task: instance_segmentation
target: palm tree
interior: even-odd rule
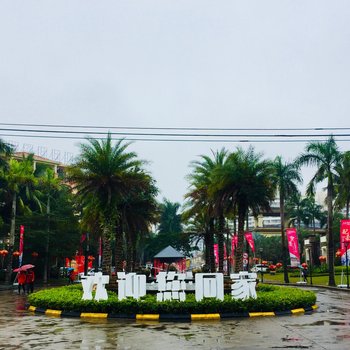
[[[223,221],[223,207],[218,199],[218,192],[213,187],[213,176],[215,169],[220,168],[223,166],[227,158],[227,150],[221,149],[220,151],[212,152],[213,157],[202,155],[201,157],[201,161],[195,161],[190,165],[194,168],[193,173],[188,176],[191,186],[191,190],[185,196],[188,200],[187,206],[189,209],[184,214],[186,218],[193,217],[199,215],[203,219],[204,214],[206,224],[204,230],[204,238],[206,250],[206,263],[214,273],[215,269],[215,262],[213,246],[214,242],[214,234],[215,220],[221,217],[220,222],[221,226],[224,226]],[[219,227],[218,232],[219,264],[219,271],[223,271],[224,244],[223,228]]]
[[[142,236],[149,234],[150,225],[156,223],[158,218],[158,204],[156,200],[156,196],[159,190],[155,187],[154,181],[150,176],[143,172],[139,174],[144,177],[143,181],[140,180],[140,182],[131,188],[129,193],[122,204],[119,207],[123,217],[127,246],[126,244],[126,267],[127,271],[135,271],[136,257],[138,243],[142,238]]]
[[[335,185],[336,193],[336,201],[335,206],[336,204],[337,209],[342,210],[345,206],[346,210],[346,218],[349,219],[350,197],[350,151],[342,153],[342,159],[336,168],[336,171],[339,176]]]
[[[9,144],[0,139],[0,169],[8,166],[8,161],[13,152],[13,147]]]
[[[51,213],[50,209],[52,200],[54,200],[54,195],[62,188],[62,182],[55,174],[52,168],[46,168],[44,174],[38,178],[39,182],[40,188],[46,200],[46,205],[47,227],[47,233],[45,249],[45,259],[43,279],[43,283],[47,283],[48,279],[49,269],[49,257],[50,235],[50,217]]]
[[[68,178],[73,183],[80,200],[84,206],[89,205],[94,205],[98,215],[95,215],[99,218],[102,233],[103,251],[103,260],[102,269],[105,274],[111,275],[112,257],[110,244],[113,237],[116,233],[121,234],[120,230],[116,230],[117,222],[120,217],[118,210],[118,206],[128,194],[133,183],[130,179],[130,173],[141,166],[143,162],[137,159],[136,153],[126,151],[130,143],[123,143],[123,140],[118,140],[114,146],[112,142],[111,134],[108,134],[106,139],[101,141],[89,138],[87,144],[80,144],[81,152],[79,157],[75,164],[68,171]],[[116,253],[120,251],[120,237],[116,236]],[[120,263],[115,267],[120,268]]]
[[[273,164],[274,173],[273,180],[274,185],[278,191],[279,195],[280,209],[281,231],[282,249],[283,262],[284,278],[284,283],[289,283],[289,280],[287,268],[287,245],[285,233],[285,200],[292,194],[298,191],[297,187],[297,183],[301,183],[302,181],[299,170],[295,163],[285,163],[280,156],[277,156]]]
[[[333,223],[333,201],[334,201],[336,177],[337,177],[336,170],[341,160],[341,154],[332,135],[326,142],[312,142],[308,143],[305,149],[305,152],[298,157],[297,162],[301,165],[314,165],[318,167],[315,174],[308,184],[307,193],[314,196],[316,184],[326,180],[327,182],[327,199],[326,197],[328,214],[327,223],[327,237],[328,253],[329,275],[329,279],[328,284],[331,286],[335,286],[334,266],[334,248]]]
[[[179,233],[183,231],[181,220],[181,216],[178,212],[180,208],[180,203],[173,203],[165,198],[163,203],[160,206],[160,224],[158,230],[159,233],[170,233],[174,232]]]
[[[314,234],[316,230],[316,221],[317,219],[320,223],[320,227],[321,226],[323,221],[324,221],[324,213],[322,209],[322,206],[316,203],[315,198],[312,196],[308,196],[310,197],[306,197],[303,201],[303,205],[305,209],[305,213],[306,217],[304,218],[304,222],[308,227],[312,226],[313,230]]]
[[[262,154],[255,153],[253,148],[250,146],[247,152],[240,148],[235,152],[229,155],[224,167],[219,168],[215,173],[213,182],[220,193],[222,202],[225,203],[227,210],[237,208],[238,222],[238,239],[235,270],[237,272],[243,269],[244,224],[244,222],[250,208],[255,216],[263,209],[270,209],[270,203],[274,198],[274,188],[272,180],[273,169],[270,161],[262,160]]]
[[[28,157],[20,161],[14,159],[10,159],[8,165],[8,170],[1,169],[0,176],[6,184],[4,191],[11,202],[11,211],[10,242],[9,256],[6,277],[6,283],[10,283],[12,271],[12,265],[13,261],[12,256],[15,240],[15,233],[17,209],[18,204],[23,208],[25,208],[24,202],[21,193],[24,193],[27,198],[32,195],[34,185],[36,184],[36,180],[34,176],[34,170],[32,158]]]
[[[302,198],[302,197],[299,191],[298,191],[294,193],[287,199],[286,204],[286,209],[285,211],[288,218],[288,225],[292,225],[296,226],[298,232],[300,232],[301,227],[301,223],[306,224],[308,221],[308,216],[306,210],[306,198]]]

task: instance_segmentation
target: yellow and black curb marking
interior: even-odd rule
[[[32,306],[28,306],[28,311],[49,316],[60,317],[73,317],[101,319],[132,319],[140,321],[192,321],[215,320],[221,320],[248,317],[261,317],[284,316],[299,314],[311,313],[319,307],[316,305],[308,308],[300,308],[286,311],[262,312],[225,313],[201,314],[184,314],[180,315],[174,314],[119,314],[97,313],[83,313],[71,311],[64,311],[40,308]]]

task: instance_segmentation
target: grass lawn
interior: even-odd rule
[[[273,274],[265,273],[263,277],[264,282],[275,282],[275,281],[283,283],[284,280],[283,276],[283,272],[279,272],[274,275]],[[322,285],[327,286],[328,284],[328,275],[313,275],[312,278],[312,283],[315,285]],[[341,284],[347,284],[346,274],[345,270],[344,273],[343,280],[341,283],[341,275],[336,274],[335,277],[336,285]],[[299,277],[294,277],[296,273],[292,272],[294,273],[289,273],[289,279],[290,283],[295,283],[301,280],[303,280]],[[308,284],[310,284],[311,278],[310,280],[310,275],[308,275]],[[258,274],[258,277],[260,281],[261,279],[261,274]],[[350,272],[349,274],[349,282],[350,280]]]

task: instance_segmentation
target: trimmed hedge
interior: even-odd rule
[[[312,292],[299,289],[261,284],[257,288],[258,299],[236,300],[226,294],[223,301],[212,298],[205,299],[197,303],[194,294],[188,293],[184,302],[172,301],[156,302],[156,295],[147,295],[139,300],[129,298],[119,301],[116,293],[108,291],[108,300],[98,302],[94,300],[82,300],[82,289],[80,285],[67,286],[39,291],[30,295],[28,299],[30,305],[46,309],[50,309],[66,311],[123,314],[185,314],[208,313],[225,313],[286,311],[298,308],[308,308],[315,304],[316,300],[316,295]]]

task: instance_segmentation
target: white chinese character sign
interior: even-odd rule
[[[243,271],[238,273],[229,275],[231,279],[234,283],[231,286],[231,294],[233,298],[238,299],[245,299],[252,298],[257,299],[256,289],[256,285],[257,273],[248,273],[247,271]]]
[[[204,298],[216,298],[220,300],[224,300],[224,290],[223,273],[197,273],[195,276],[195,295],[196,301],[200,301]]]
[[[158,291],[157,296],[157,301],[160,302],[170,300],[186,301],[186,277],[189,277],[184,273],[177,273],[172,271],[170,272],[160,272],[156,277]],[[214,298],[224,301],[224,277],[222,273],[197,273],[195,276],[195,295],[196,301],[200,301],[206,298]],[[138,299],[146,295],[146,276],[133,273],[117,272],[118,281],[118,299],[122,300],[128,297]],[[233,298],[238,299],[257,298],[256,289],[256,282],[257,274],[244,271],[237,274],[231,274],[232,283],[231,288],[231,294]],[[82,281],[83,293],[82,300],[90,300],[94,299],[92,293],[94,285],[96,285],[95,300],[108,300],[108,294],[105,285],[109,283],[109,276],[101,273],[97,273],[93,276],[83,276]]]
[[[104,275],[100,272],[98,273],[97,273],[93,276],[85,276],[82,280],[83,294],[82,299],[85,300],[92,300],[93,298],[92,294],[93,286],[97,284],[95,295],[95,300],[99,301],[100,300],[107,300],[108,298],[107,289],[106,291],[105,285],[109,283],[109,277],[108,275]]]
[[[130,273],[126,274],[125,272],[117,272],[118,280],[118,299],[121,300],[125,299],[127,297],[131,297],[135,299],[139,299],[141,297],[146,295],[146,275],[138,275],[135,273]]]
[[[160,272],[157,276],[158,291],[157,296],[157,301],[176,300],[185,301],[186,296],[185,292],[186,288],[186,281],[185,283],[186,274],[181,273],[177,273],[173,271],[169,271],[168,273],[164,272]]]

